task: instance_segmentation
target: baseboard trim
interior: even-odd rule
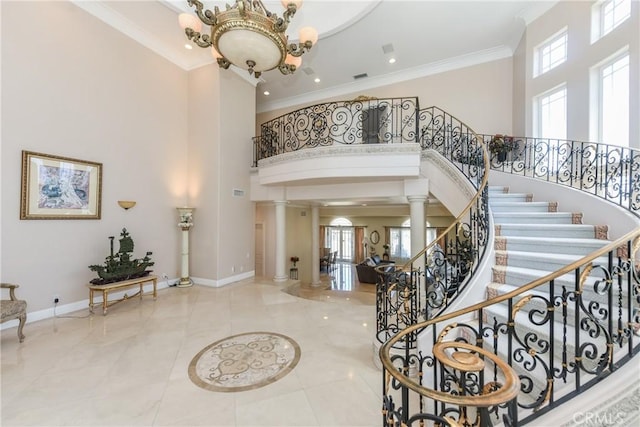
[[[89,309],[89,298],[82,300],[41,310],[31,312],[27,312],[27,324],[82,310]],[[4,330],[13,327],[17,327],[20,322],[16,319],[8,321],[0,325],[0,330]],[[158,281],[156,289],[158,290],[168,288],[170,283],[177,281],[179,279],[172,279],[170,280]],[[109,294],[115,299],[122,298],[124,294],[132,291],[129,289]],[[152,292],[153,288],[153,284],[149,283],[144,285],[143,286],[143,292]],[[102,302],[102,296],[97,294],[94,297],[94,303],[98,302]],[[94,311],[98,313],[99,309]]]
[[[212,287],[220,287],[243,280],[251,278],[255,276],[255,271],[249,271],[244,273],[232,276],[218,280],[208,279],[195,277],[191,277],[191,278],[195,284]]]

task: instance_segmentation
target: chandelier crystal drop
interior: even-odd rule
[[[227,4],[225,10],[221,10],[216,5],[213,12],[205,8],[200,0],[188,0],[189,7],[195,7],[196,16],[186,13],[180,14],[179,23],[189,40],[203,48],[211,48],[211,53],[221,68],[228,69],[231,64],[244,69],[257,78],[264,72],[277,68],[285,75],[294,73],[301,65],[303,54],[309,51],[318,39],[318,32],[313,27],[302,27],[299,32],[299,43],[289,43],[286,31],[291,19],[302,4],[302,0],[280,0],[285,9],[281,18],[268,11],[261,0],[235,0],[233,7]]]

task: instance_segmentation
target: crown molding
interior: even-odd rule
[[[283,108],[287,108],[303,104],[310,104],[325,99],[368,90],[428,76],[510,57],[513,55],[513,50],[506,45],[464,55],[388,74],[370,77],[361,81],[341,85],[326,89],[311,92],[301,95],[270,102],[266,102],[257,107],[256,113],[261,113]]]
[[[158,40],[158,39],[141,28],[134,22],[109,7],[102,1],[70,0],[70,2],[117,30],[163,57],[173,63],[186,70],[197,68],[206,64],[192,64],[165,48],[163,43]]]
[[[527,26],[537,19],[543,15],[557,4],[560,2],[558,1],[536,1],[530,3],[516,15],[517,18],[521,18]]]

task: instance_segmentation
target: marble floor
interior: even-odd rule
[[[111,307],[107,316],[98,313],[88,316],[88,310],[74,313],[75,318],[54,318],[26,324],[24,343],[19,344],[13,327],[1,332],[1,425],[6,426],[276,426],[375,426],[381,423],[381,373],[374,365],[372,348],[375,326],[374,285],[361,285],[352,277],[350,292],[335,289],[348,286],[332,272],[319,287],[301,286],[293,282],[276,283],[267,279],[248,280],[219,288],[200,286],[160,289],[158,299],[130,300]],[[298,343],[301,352],[299,362],[290,373],[273,383],[251,390],[235,392],[209,391],[197,386],[189,379],[188,366],[196,354],[209,345],[231,335],[261,331],[283,334]]]

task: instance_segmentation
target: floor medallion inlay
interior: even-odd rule
[[[288,374],[297,364],[300,358],[300,347],[294,340],[281,334],[269,332],[252,332],[232,336],[216,342],[206,347],[195,356],[189,365],[188,372],[191,381],[200,387],[211,391],[232,392],[249,390],[259,388],[274,382]]]

